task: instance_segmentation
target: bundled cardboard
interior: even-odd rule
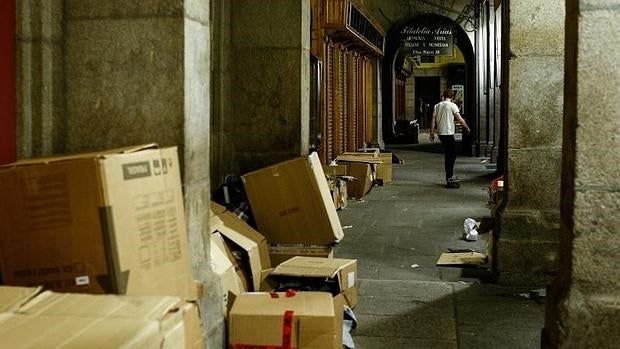
[[[91,347],[105,343],[105,347],[131,347],[186,348],[199,348],[203,340],[201,324],[197,308],[193,303],[186,303],[177,297],[167,296],[131,296],[68,294],[46,291],[35,296],[23,289],[1,287],[0,296],[17,291],[29,296],[23,298],[19,307],[13,309],[13,314],[7,313],[0,315],[0,335],[3,345],[14,344],[6,347],[16,348],[23,347],[53,347],[57,346],[68,347]],[[20,338],[18,333],[24,334],[29,329],[38,335]],[[91,330],[88,326],[94,326],[99,332]],[[33,292],[38,289],[29,289]]]
[[[3,281],[11,285],[43,285],[47,288],[55,290],[95,293],[160,294],[189,298],[191,283],[182,194],[176,148],[158,149],[152,145],[96,153],[21,161],[0,168],[0,190],[4,198],[0,201],[0,251]]]
[[[91,348],[95,347],[120,348],[163,348],[163,341],[156,322],[147,320],[85,317],[69,316],[35,315],[5,313],[0,315],[0,335],[3,347],[15,349],[40,348]],[[175,343],[167,342],[171,345],[164,348],[183,348],[185,343]]]
[[[289,245],[271,245],[269,248],[270,258],[274,267],[296,256],[303,256],[327,258],[333,258],[333,247],[329,245],[323,246]]]
[[[309,156],[295,159],[281,163],[256,171],[247,174],[242,177],[249,201],[260,232],[264,235],[271,244],[291,244],[328,245],[339,240],[344,236],[338,215],[332,200],[324,172],[317,154],[313,153]]]
[[[282,263],[278,266],[274,268],[269,277],[279,282],[284,283],[292,281],[299,282],[313,290],[330,290],[334,296],[342,294],[350,308],[354,308],[358,300],[357,261],[348,259],[334,259],[310,257],[294,257]]]
[[[27,287],[0,286],[0,313],[9,312],[15,311],[25,304],[34,297],[41,291],[40,287],[27,288]]]
[[[319,292],[298,292],[293,294],[279,293],[246,293],[237,297],[230,311],[228,320],[229,344],[230,348],[245,347],[275,347],[309,349],[315,349],[342,348],[342,306],[338,309],[329,293]]]

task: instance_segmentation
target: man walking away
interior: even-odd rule
[[[443,92],[443,101],[435,105],[431,123],[431,129],[429,137],[430,141],[434,143],[435,137],[435,132],[437,133],[444,149],[445,157],[445,162],[446,188],[459,188],[459,179],[454,174],[454,166],[456,158],[456,147],[454,135],[456,127],[454,119],[456,118],[463,128],[463,133],[469,133],[470,129],[465,121],[461,116],[458,108],[456,104],[452,102],[453,93],[450,89]]]

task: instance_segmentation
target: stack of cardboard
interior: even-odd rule
[[[380,152],[375,152],[368,153],[354,152],[346,152],[340,155],[336,158],[337,164],[346,166],[348,175],[355,179],[348,184],[348,195],[358,200],[363,198],[371,189],[377,179],[378,167],[383,164],[383,160],[379,156]]]
[[[343,238],[343,232],[322,166],[316,152],[307,157],[302,157],[281,163],[246,174],[242,177],[248,198],[259,232],[265,236],[270,245],[269,251],[272,265],[277,265],[295,255],[305,255],[327,257],[332,255],[333,244]]]
[[[29,288],[0,286],[0,326],[0,336],[3,346],[10,348],[55,347],[69,347],[82,348],[103,346],[107,347],[188,348],[197,349],[205,346],[196,306],[173,296],[125,296],[103,295],[69,294],[56,293],[48,291],[39,294],[41,288]]]

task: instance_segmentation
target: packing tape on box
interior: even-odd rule
[[[232,347],[234,349],[294,349],[296,348],[291,346],[293,326],[294,311],[288,310],[283,315],[282,338],[282,346],[264,345],[257,345],[237,344],[233,344]]]

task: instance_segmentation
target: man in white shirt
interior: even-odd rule
[[[461,116],[458,108],[456,104],[452,102],[453,93],[450,89],[443,92],[443,101],[435,105],[431,123],[431,129],[429,137],[432,143],[435,139],[435,132],[437,133],[444,149],[445,155],[445,169],[447,188],[459,188],[459,179],[453,174],[456,157],[456,147],[454,135],[456,127],[454,120],[456,118],[463,128],[463,133],[469,133],[470,129],[465,121]]]

